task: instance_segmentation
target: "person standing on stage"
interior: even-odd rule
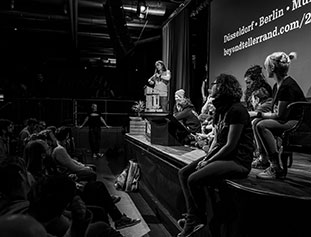
[[[170,70],[167,69],[163,61],[159,60],[155,62],[155,71],[154,75],[150,78],[148,80],[149,85],[153,87],[154,87],[154,92],[159,93],[160,101],[160,105],[162,110],[164,111],[168,111],[167,105],[168,103],[168,84],[170,80],[171,76]]]
[[[98,111],[97,108],[97,104],[93,103],[91,106],[91,111],[86,117],[84,121],[81,126],[79,126],[80,129],[85,126],[86,123],[88,123],[89,131],[89,142],[93,158],[100,158],[104,155],[100,153],[101,132],[101,125],[103,125],[107,128],[111,127],[109,126],[108,126],[106,122]]]
[[[205,193],[204,188],[216,185],[220,181],[226,178],[230,177],[234,178],[245,177],[250,173],[254,147],[253,142],[253,134],[251,124],[251,120],[247,110],[240,101],[242,94],[242,90],[240,84],[234,76],[225,74],[220,74],[212,84],[211,95],[214,99],[212,103],[215,107],[215,113],[213,122],[215,130],[215,136],[208,152],[206,156],[195,161],[189,164],[180,170],[178,174],[182,190],[186,201],[187,213],[184,218],[178,221],[179,224],[184,223],[182,232],[178,234],[178,237],[188,237],[203,227],[207,222],[207,217],[206,212],[212,211],[205,207],[206,199],[210,197]]]

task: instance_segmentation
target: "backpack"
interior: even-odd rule
[[[117,177],[115,183],[115,188],[118,190],[129,192],[137,191],[138,189],[138,182],[140,178],[140,168],[137,162],[130,160],[129,163],[128,167],[123,170]]]

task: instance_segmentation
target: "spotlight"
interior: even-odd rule
[[[148,14],[148,9],[149,11],[147,4],[146,6],[146,2],[143,0],[139,0],[137,4],[137,15],[140,19],[144,19],[146,18]]]

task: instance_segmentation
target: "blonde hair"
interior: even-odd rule
[[[291,52],[291,53],[287,55],[286,53],[282,52],[275,52],[266,57],[264,64],[265,68],[267,69],[273,67],[274,67],[274,72],[281,76],[286,76],[289,69],[289,68],[291,61],[292,60],[297,58],[297,53],[295,52]]]

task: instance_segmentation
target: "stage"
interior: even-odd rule
[[[210,230],[204,230],[194,236],[234,236],[238,237],[247,236],[251,237],[262,236],[310,236],[311,232],[308,227],[308,218],[304,218],[311,212],[311,159],[310,155],[294,153],[294,159],[293,166],[288,170],[288,174],[285,180],[278,180],[268,181],[256,179],[256,174],[262,170],[253,169],[246,179],[225,180],[218,189],[214,190],[214,198],[210,212]],[[182,146],[164,146],[151,144],[149,138],[143,135],[135,135],[125,134],[125,145],[127,159],[136,159],[141,167],[140,191],[163,221],[173,236],[180,231],[177,221],[185,211],[185,204],[178,180],[178,169],[205,155],[203,150]]]

